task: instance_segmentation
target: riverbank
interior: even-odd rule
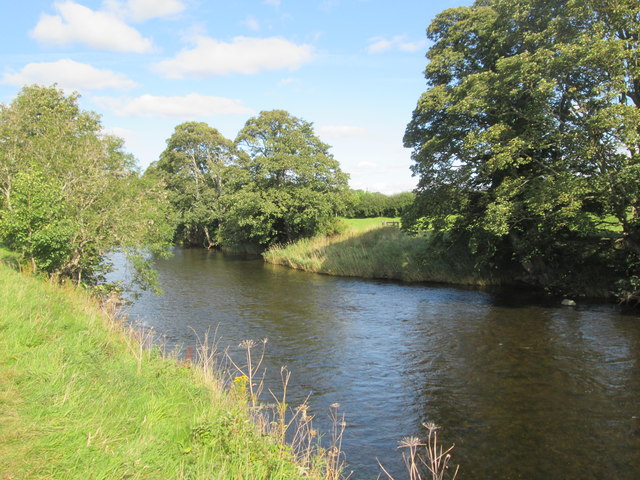
[[[89,478],[292,479],[302,478],[303,468],[292,461],[290,449],[262,434],[250,419],[245,389],[237,382],[231,392],[223,389],[220,381],[190,363],[164,357],[160,350],[143,348],[148,338],[133,329],[128,335],[121,324],[89,295],[70,285],[62,286],[16,272],[0,262],[0,471],[3,479],[32,479],[59,478],[84,480]]]
[[[304,271],[342,276],[399,280],[409,282],[432,282],[462,285],[487,286],[501,284],[500,280],[494,273],[478,271],[475,267],[476,262],[471,254],[463,248],[444,248],[429,232],[418,237],[410,236],[395,226],[384,226],[381,221],[369,222],[363,229],[353,225],[345,233],[327,237],[323,236],[301,240],[292,244],[274,247],[263,253],[263,257],[266,262]]]

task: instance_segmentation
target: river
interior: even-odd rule
[[[405,478],[397,445],[404,436],[425,436],[424,421],[440,425],[439,435],[444,445],[455,444],[452,463],[460,465],[459,479],[640,479],[640,317],[622,314],[608,306],[561,307],[536,301],[524,295],[425,285],[410,285],[308,274],[212,251],[176,249],[174,257],[157,262],[164,295],[144,294],[129,307],[129,316],[153,326],[169,347],[196,345],[208,330],[217,331],[221,348],[229,345],[233,352],[244,339],[268,339],[265,367],[273,389],[281,366],[286,365],[292,373],[289,393],[293,403],[303,401],[307,395],[319,430],[327,432],[329,404],[339,403],[347,422],[343,446],[353,479],[375,479],[380,472],[378,460],[398,479]]]

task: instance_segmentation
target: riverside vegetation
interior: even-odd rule
[[[461,247],[445,248],[445,244],[439,236],[432,231],[413,236],[394,226],[383,225],[398,218],[373,218],[371,219],[343,219],[345,232],[330,236],[319,236],[309,239],[302,239],[290,244],[272,247],[262,254],[266,262],[310,272],[367,278],[391,279],[412,282],[438,282],[482,286],[500,284],[500,279],[497,272],[486,269],[477,269],[474,258],[467,249]]]
[[[105,284],[105,274],[110,272],[109,253],[117,249],[128,254],[136,286],[157,288],[152,263],[155,255],[166,255],[172,239],[228,240],[230,244],[246,241],[262,246],[334,229],[338,209],[346,197],[346,177],[313,132],[310,124],[281,111],[267,112],[249,121],[239,137],[247,151],[240,152],[201,124],[187,124],[177,130],[177,137],[160,163],[142,177],[118,138],[104,134],[97,114],[80,110],[77,95],[66,95],[57,87],[25,87],[13,102],[0,108],[0,243],[12,250],[12,263],[42,279],[23,277],[0,264],[0,304],[2,408],[2,474],[11,478],[299,478],[339,478],[342,462],[340,420],[334,408],[331,413],[336,425],[327,448],[320,448],[305,407],[291,412],[285,403],[287,375],[283,373],[283,395],[271,411],[256,401],[250,352],[230,390],[221,388],[220,372],[212,369],[215,357],[204,348],[199,357],[199,369],[163,357],[161,350],[144,348],[149,339],[142,330],[128,328],[101,313],[96,298],[109,298],[124,286]],[[201,134],[215,143],[208,150],[198,143]],[[177,178],[157,172],[164,164]],[[234,159],[231,164],[219,164],[222,154]],[[283,442],[293,428],[293,444]],[[282,153],[281,135],[290,149]]]
[[[563,294],[609,296],[640,302],[640,5],[637,1],[479,0],[470,6],[448,9],[437,16],[426,31],[432,43],[425,72],[428,87],[417,103],[403,141],[411,149],[418,186],[402,214],[403,232],[387,228],[317,240],[307,239],[338,233],[337,216],[348,212],[355,193],[348,190],[348,178],[308,122],[277,109],[249,119],[232,142],[204,123],[187,122],[177,127],[160,159],[141,175],[120,139],[104,133],[98,115],[80,110],[77,95],[66,95],[56,87],[26,86],[14,101],[0,107],[0,241],[19,255],[18,263],[55,280],[108,290],[104,283],[108,254],[116,249],[127,252],[135,269],[134,281],[145,288],[156,286],[152,256],[166,254],[172,242],[211,248],[249,243],[261,249],[303,240],[280,260],[299,268],[337,274],[481,284],[512,282]],[[253,452],[279,449],[261,441],[241,415],[184,437],[189,429],[160,397],[166,396],[166,378],[177,383],[175,404],[194,408],[212,395],[190,372],[186,381],[175,364],[156,361],[153,352],[138,350],[107,327],[97,327],[97,313],[80,314],[73,293],[40,289],[3,271],[3,406],[11,413],[3,417],[14,433],[1,445],[3,461],[46,477],[55,468],[94,468],[96,477],[129,472],[142,478],[148,472],[164,468],[178,476],[203,471],[210,437],[222,442],[245,442],[247,456],[234,457],[241,478]],[[274,460],[252,471],[295,475],[295,465]],[[210,412],[210,405],[192,413],[190,419],[204,425],[227,417]],[[187,457],[171,456],[172,440],[184,439]],[[150,398],[131,395],[150,380]],[[234,467],[217,457],[223,471]],[[603,227],[603,219],[612,220],[613,228]],[[279,248],[266,255],[274,262]],[[119,356],[128,349],[138,357]],[[149,369],[150,377],[135,376]],[[204,457],[189,456],[202,449]]]
[[[333,425],[321,445],[306,403],[293,409],[286,403],[290,371],[281,369],[282,386],[279,395],[268,389],[274,403],[268,406],[260,401],[264,392],[262,364],[266,342],[243,341],[240,346],[244,354],[244,363],[228,358],[227,371],[209,338],[204,337],[196,353],[187,351],[186,357],[167,353],[154,344],[151,331],[126,325],[111,303],[99,303],[95,296],[69,282],[61,283],[15,271],[20,257],[0,248],[0,412],[0,471],[3,479],[169,478],[184,479],[309,479],[336,480],[347,478],[341,446],[345,423],[335,403],[328,412]],[[437,440],[436,426],[429,423],[426,443],[414,437],[402,440],[403,457],[411,480],[449,478],[450,449],[445,450]]]
[[[240,365],[234,382],[226,382],[220,369],[214,370],[215,354],[203,345],[191,361],[181,361],[151,346],[149,335],[137,328],[128,328],[92,296],[69,283],[61,285],[21,274],[0,263],[0,405],[0,471],[3,479],[35,479],[58,478],[72,479],[103,478],[263,479],[338,478],[342,461],[338,448],[341,430],[337,430],[328,448],[321,449],[305,407],[290,413],[283,398],[276,402],[278,412],[269,416],[256,403],[259,363]],[[295,425],[295,440],[292,446],[284,445],[284,435]],[[341,422],[336,410],[331,410],[337,424]]]

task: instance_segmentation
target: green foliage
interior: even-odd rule
[[[167,141],[167,147],[161,155],[159,160],[150,166],[145,174],[162,178],[166,185],[171,203],[178,213],[178,224],[175,239],[189,245],[211,247],[216,243],[213,233],[218,229],[222,213],[222,197],[226,190],[228,167],[238,163],[239,155],[233,143],[220,134],[217,130],[202,122],[186,122],[177,126],[172,135]]]
[[[80,111],[76,95],[65,96],[58,88],[26,87],[10,105],[2,105],[0,115],[0,240],[23,255],[23,259],[42,271],[90,283],[96,282],[104,271],[103,257],[117,247],[135,252],[141,249],[154,252],[164,252],[172,233],[171,214],[162,185],[150,179],[141,179],[136,171],[133,158],[124,152],[122,139],[102,134],[99,118],[93,113]]]
[[[347,230],[356,231],[363,231],[382,226],[388,222],[400,222],[400,217],[372,217],[370,218],[341,218],[341,222],[344,226],[345,231],[339,233],[346,233]]]
[[[415,194],[411,192],[404,192],[392,195],[387,195],[376,192],[368,192],[361,190],[352,191],[345,214],[348,218],[396,217],[401,216],[407,208],[411,206],[415,199]]]
[[[236,139],[236,143],[247,155],[238,167],[230,171],[230,193],[222,200],[225,206],[220,234],[225,244],[241,244],[247,242],[265,246],[311,236],[331,228],[339,212],[344,209],[348,177],[340,170],[338,162],[329,153],[329,146],[320,141],[313,131],[312,124],[281,110],[264,112],[248,120]]]
[[[72,480],[101,479],[254,479],[291,480],[301,478],[299,469],[271,438],[261,435],[250,419],[245,404],[211,385],[196,368],[188,368],[173,359],[163,359],[157,350],[144,350],[107,317],[94,300],[73,287],[60,287],[21,275],[0,264],[0,406],[0,472],[8,478],[33,479],[62,478]]]
[[[603,255],[602,250],[622,249],[640,254],[638,209],[640,200],[640,134],[639,3],[630,1],[606,2],[602,1],[482,0],[469,7],[452,8],[439,14],[428,28],[428,35],[433,44],[427,55],[429,59],[425,74],[430,88],[421,96],[405,135],[405,146],[413,148],[414,172],[419,178],[416,203],[404,214],[403,223],[409,227],[420,224],[437,229],[451,228],[489,263],[516,261],[522,268],[525,281],[571,291],[570,278],[576,278],[584,263],[598,264],[605,270],[618,255]],[[614,243],[608,230],[605,235],[598,219],[613,216],[622,227],[621,243]],[[611,239],[605,248],[600,240],[605,236]]]
[[[439,235],[429,233],[418,236],[411,236],[396,227],[384,227],[378,222],[375,226],[353,229],[346,233],[329,237],[320,236],[309,239],[302,239],[292,244],[272,247],[263,254],[265,261],[305,271],[334,275],[372,278],[391,279],[414,282],[433,282],[474,285],[492,285],[499,284],[501,280],[495,272],[488,268],[478,269],[473,256],[465,246],[457,245],[454,249]]]
[[[61,268],[71,253],[71,246],[70,242],[74,234],[74,227],[64,213],[65,209],[64,199],[59,185],[44,177],[40,172],[20,171],[13,177],[12,186],[12,209],[4,212],[0,218],[0,228],[7,247],[15,251],[21,252],[33,262],[34,267],[47,271],[54,271]]]

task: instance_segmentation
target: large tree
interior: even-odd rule
[[[478,0],[471,6],[446,10],[437,16],[427,30],[432,44],[425,73],[429,87],[420,99],[405,133],[405,146],[413,148],[414,172],[419,178],[416,202],[403,223],[463,233],[475,250],[484,253],[486,261],[514,259],[527,271],[527,280],[542,283],[565,282],[549,273],[561,263],[567,277],[577,265],[627,255],[626,266],[638,262],[640,235],[638,211],[640,176],[640,59],[638,42],[640,6],[635,0]],[[622,243],[604,240],[603,219],[610,218],[623,227]]]
[[[170,199],[179,216],[176,239],[188,245],[210,248],[218,242],[215,235],[219,227],[221,215],[221,198],[225,189],[225,178],[228,167],[238,163],[238,155],[234,144],[215,129],[203,122],[187,122],[176,126],[173,134],[167,141],[167,146],[157,162],[153,163],[147,171],[148,175],[159,175],[165,182],[170,195]]]
[[[161,185],[139,177],[132,157],[123,151],[122,139],[103,134],[98,116],[78,108],[78,95],[66,95],[55,87],[30,86],[24,88],[11,104],[2,106],[0,112],[0,241],[20,253],[35,269],[72,278],[76,281],[94,282],[103,270],[105,255],[116,248],[143,255],[150,250],[160,252],[167,247],[173,228],[169,221],[169,207],[164,190]],[[148,266],[142,256],[138,256],[137,266]],[[146,272],[139,271],[144,278],[151,279]]]
[[[234,171],[235,190],[225,200],[227,208],[221,234],[228,241],[234,243],[250,243],[265,246],[280,242],[286,242],[324,232],[332,225],[338,212],[343,208],[348,176],[340,170],[338,163],[329,152],[329,147],[314,134],[313,125],[282,110],[262,111],[259,116],[249,119],[236,138],[236,144],[246,155],[239,168]]]

